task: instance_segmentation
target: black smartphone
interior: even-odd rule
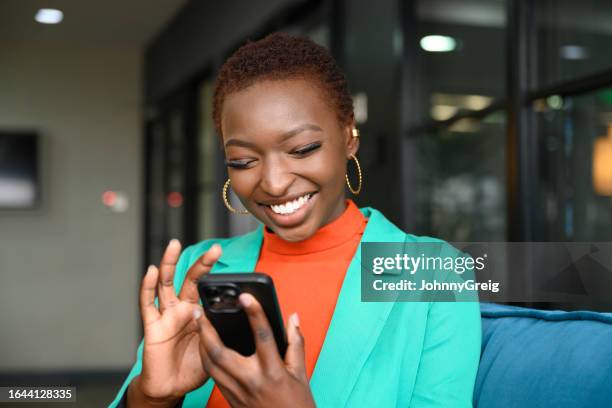
[[[255,353],[255,343],[252,330],[247,316],[238,300],[241,293],[248,293],[255,297],[261,305],[270,324],[280,355],[284,359],[287,347],[287,340],[281,313],[272,279],[266,274],[254,272],[249,273],[208,274],[199,279],[198,286],[199,294],[207,317],[217,331],[225,346],[233,349],[245,356],[249,356]]]

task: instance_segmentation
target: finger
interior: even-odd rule
[[[187,273],[179,295],[179,299],[193,303],[199,303],[200,298],[197,287],[198,280],[205,274],[209,273],[213,266],[221,255],[222,251],[220,244],[214,244],[202,255],[198,261],[193,264]]]
[[[160,314],[155,304],[156,289],[157,287],[159,272],[155,266],[150,265],[141,283],[140,298],[140,302],[141,316],[144,324],[146,325],[160,318]]]
[[[247,293],[240,294],[239,299],[246,313],[254,335],[255,340],[256,352],[264,369],[273,370],[281,368],[282,364],[272,330],[270,326],[267,318],[259,302],[251,295]]]
[[[215,379],[215,383],[218,387],[224,397],[227,401],[231,407],[242,407],[247,406],[246,403],[247,399],[240,396],[244,394],[239,392],[241,391],[236,391],[223,385],[219,383]]]
[[[158,286],[160,310],[163,313],[165,309],[172,306],[177,303],[178,299],[176,293],[173,282],[176,266],[181,250],[181,246],[179,241],[173,238],[169,243],[162,257],[159,270],[160,270],[160,277]]]
[[[240,368],[246,365],[246,359],[235,351],[226,347],[223,343],[215,329],[205,315],[199,309],[194,312],[194,317],[199,329],[200,345],[200,350],[203,360],[204,368],[212,377],[212,372],[218,373],[220,370],[233,378],[236,382],[242,385],[246,384],[244,376],[246,373]]]
[[[204,346],[200,342],[200,353],[204,371],[214,380],[215,384],[220,390],[222,394],[228,401],[232,407],[242,406],[237,404],[237,400],[241,399],[243,392],[242,388],[237,381],[222,369],[214,364],[210,359],[205,350],[203,350]]]
[[[296,312],[289,317],[287,326],[288,340],[288,345],[285,357],[285,363],[289,371],[297,378],[303,381],[307,381],[307,373],[305,363],[305,354],[304,339],[299,328],[299,318]]]

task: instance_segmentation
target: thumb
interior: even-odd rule
[[[304,339],[299,328],[299,317],[297,313],[293,313],[289,318],[287,327],[288,339],[288,345],[285,357],[285,363],[289,371],[297,378],[307,382],[307,376],[305,364],[305,358]]]

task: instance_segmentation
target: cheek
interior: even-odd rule
[[[330,155],[327,157],[321,158],[321,160],[314,161],[308,165],[308,172],[313,175],[313,179],[315,179],[319,185],[333,187],[343,184],[344,177],[346,166],[342,158],[335,155]]]
[[[242,171],[230,170],[229,175],[231,179],[230,189],[234,191],[234,193],[241,197],[249,197],[256,186],[258,177],[255,170]]]

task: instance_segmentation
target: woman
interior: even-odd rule
[[[231,212],[249,212],[262,222],[256,231],[235,238],[206,240],[182,251],[177,240],[170,241],[159,268],[150,266],[141,286],[141,309],[145,332],[136,363],[112,405],[164,407],[241,406],[252,407],[371,407],[411,406],[470,407],[480,350],[480,317],[477,303],[360,302],[360,242],[424,242],[428,240],[404,233],[372,207],[358,209],[352,200],[345,198],[345,182],[354,194],[361,189],[361,171],[356,157],[360,136],[355,126],[351,100],[345,77],[327,51],[309,40],[278,33],[241,47],[222,67],[215,89],[213,117],[224,147],[229,176],[223,192],[226,205]],[[246,358],[224,346],[200,307],[196,281],[205,273],[244,272],[257,270],[273,276],[284,316],[291,314],[286,325],[289,345],[284,362],[279,356],[265,316],[255,298],[244,294],[239,299],[252,325],[257,344],[255,354]],[[226,199],[227,189],[231,186],[247,210],[235,210]],[[354,162],[358,177],[352,183],[346,174],[349,161]]]

